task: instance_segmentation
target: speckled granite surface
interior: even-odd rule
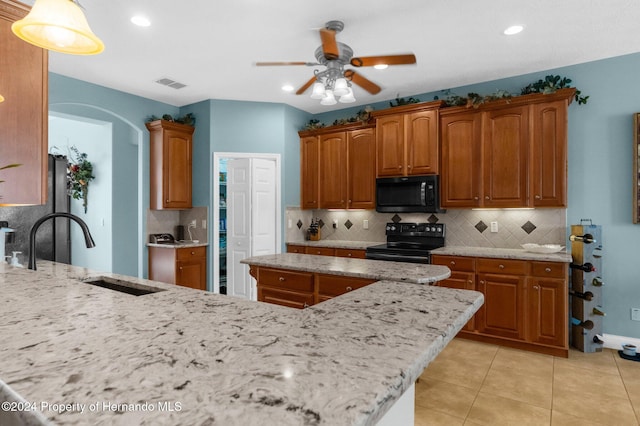
[[[263,266],[301,271],[322,273],[372,279],[427,284],[448,278],[451,271],[446,266],[432,265],[364,259],[359,259],[290,253],[258,256],[245,259],[240,262],[251,265]]]
[[[67,411],[41,410],[54,424],[101,425],[248,425],[374,425],[482,304],[481,293],[405,283],[382,281],[301,311],[139,279],[105,274],[167,290],[137,297],[79,282],[78,278],[99,275],[84,269],[41,261],[37,272],[0,265],[0,299],[3,320],[0,324],[0,378],[23,398],[36,404],[76,404]]]
[[[494,258],[515,259],[541,261],[562,262],[569,263],[572,261],[571,254],[565,251],[549,254],[543,254],[528,252],[521,249],[491,248],[483,247],[448,246],[430,251],[434,254],[464,256]]]
[[[169,244],[165,244],[147,243],[147,246],[152,247],[172,248],[173,249],[177,248],[190,247],[197,247],[208,246],[208,243],[198,242],[199,243],[191,242],[177,242],[179,243]]]
[[[334,240],[333,240],[322,240],[318,241],[306,241],[288,242],[287,244],[303,246],[318,247],[338,248],[351,249],[361,249],[363,250],[370,246],[386,244],[386,241],[379,242],[363,241]]]

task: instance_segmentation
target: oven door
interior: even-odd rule
[[[418,253],[404,253],[393,250],[373,250],[367,249],[365,255],[366,259],[390,261],[403,262],[415,263],[430,264],[430,255],[428,252]]]

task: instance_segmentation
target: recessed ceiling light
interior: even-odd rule
[[[520,33],[522,30],[523,32],[524,27],[520,25],[513,25],[504,30],[504,34],[507,35],[514,35]]]
[[[143,27],[147,27],[151,25],[151,23],[149,19],[145,17],[140,15],[136,15],[131,18],[131,22],[136,25],[139,26]]]
[[[293,92],[294,88],[292,85],[284,85],[283,87],[282,85],[282,90],[286,92]]]
[[[373,68],[380,70],[388,68],[388,65],[386,64],[378,64],[373,66],[375,67]]]

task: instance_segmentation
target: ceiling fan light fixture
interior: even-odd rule
[[[14,34],[21,39],[42,48],[62,53],[81,55],[91,55],[101,53],[104,49],[104,44],[91,30],[83,12],[74,0],[36,0],[29,14],[24,18],[13,23],[11,28]]]
[[[348,94],[349,93],[349,89],[347,81],[344,77],[341,77],[336,79],[334,86],[333,93],[336,96],[343,96]]]
[[[331,90],[326,90],[326,94],[324,98],[320,101],[321,105],[335,105],[337,102],[333,93]]]
[[[313,99],[323,99],[326,95],[326,93],[324,85],[322,82],[317,82],[313,84],[313,86],[312,93],[310,97]]]
[[[342,95],[339,99],[339,102],[342,103],[352,103],[356,101],[355,97],[354,96],[353,91],[351,87],[348,88],[348,92],[346,95]]]

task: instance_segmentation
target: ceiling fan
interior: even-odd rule
[[[335,97],[339,96],[340,102],[347,103],[355,101],[351,87],[352,82],[372,94],[377,94],[382,90],[379,86],[352,69],[343,69],[347,64],[357,68],[369,66],[400,65],[416,63],[415,55],[411,54],[362,57],[353,57],[353,51],[348,45],[336,41],[336,34],[343,30],[344,24],[340,21],[334,20],[326,23],[324,28],[319,29],[322,44],[315,51],[316,62],[257,62],[256,66],[282,66],[293,65],[316,66],[326,66],[324,70],[314,70],[314,76],[295,92],[298,96],[302,94],[313,85],[312,98],[321,99],[321,104],[330,105],[337,103]]]

